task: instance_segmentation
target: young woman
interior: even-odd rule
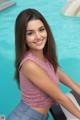
[[[41,14],[41,13],[34,9],[26,9],[19,14],[16,20],[15,31],[15,42],[16,54],[16,58],[15,62],[16,70],[15,77],[19,86],[21,93],[21,101],[11,113],[8,117],[7,120],[47,120],[48,116],[48,111],[51,106],[55,101],[64,106],[64,107],[78,118],[80,119],[80,111],[64,93],[62,93],[58,86],[59,80],[64,84],[71,88],[72,89],[78,94],[80,95],[80,89],[79,85],[70,79],[60,68],[58,64],[56,52],[55,42],[49,26],[45,19]]]

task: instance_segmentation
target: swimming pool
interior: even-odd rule
[[[14,79],[14,62],[15,58],[14,47],[14,26],[16,17],[19,12],[24,9],[29,7],[38,9],[46,18],[50,25],[56,41],[57,47],[58,56],[59,62],[61,66],[68,75],[78,83],[80,83],[80,74],[79,70],[80,66],[80,27],[80,19],[78,16],[77,18],[73,17],[67,17],[62,15],[61,12],[63,6],[65,5],[66,1],[62,0],[55,1],[51,0],[50,1],[42,0],[38,0],[35,2],[32,1],[34,0],[29,0],[29,2],[25,2],[25,4],[23,0],[15,0],[17,5],[0,12],[0,66],[1,64],[0,71],[0,78],[1,82],[0,87],[0,114],[5,114],[5,116],[14,108],[15,104],[17,104],[19,100],[20,95],[19,94],[16,83]],[[65,92],[67,92],[69,89],[61,85],[61,89]]]

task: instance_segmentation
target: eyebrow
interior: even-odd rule
[[[28,31],[26,32],[31,31],[35,31],[32,29],[30,29],[25,31]],[[40,26],[39,29],[44,28],[46,28],[44,26]]]

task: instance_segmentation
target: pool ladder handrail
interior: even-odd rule
[[[0,0],[0,11],[4,11],[3,10],[8,8],[14,5],[16,5],[16,2],[11,0]]]

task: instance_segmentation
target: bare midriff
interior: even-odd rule
[[[48,114],[48,112],[49,108],[40,108],[32,107],[33,109],[44,114]]]

